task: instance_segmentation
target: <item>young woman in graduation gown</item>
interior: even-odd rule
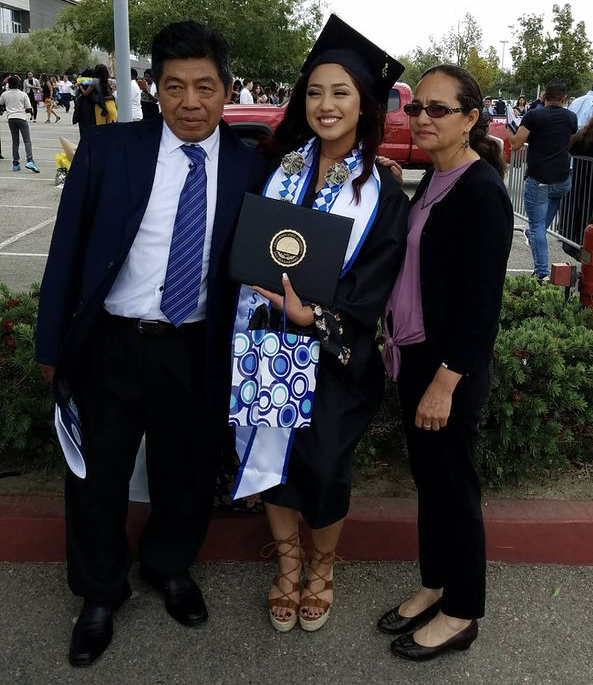
[[[278,451],[265,436],[257,436],[252,451],[280,462],[278,483],[262,492],[280,568],[268,595],[271,624],[280,631],[288,631],[298,622],[306,631],[318,630],[327,620],[333,600],[333,566],[339,538],[349,506],[353,452],[381,402],[385,376],[375,338],[378,322],[405,248],[408,202],[391,171],[375,165],[376,152],[382,138],[388,92],[402,70],[401,66],[333,15],[306,61],[283,119],[267,149],[277,161],[263,194],[312,208],[352,217],[355,221],[333,307],[328,308],[302,303],[286,276],[283,280],[287,319],[320,339],[321,348],[310,428],[293,430],[284,450]],[[243,286],[241,297],[260,297],[258,313],[272,305],[272,320],[281,318],[275,312],[282,309],[283,297],[260,289]],[[306,569],[299,531],[300,516],[311,531],[312,544]],[[237,448],[242,461],[240,475],[249,472],[249,460],[238,430]],[[239,483],[235,490],[237,497],[247,493]],[[248,323],[237,321],[237,331]],[[343,183],[335,183],[341,172]],[[250,491],[258,492],[257,483]],[[267,428],[267,435],[277,429]]]

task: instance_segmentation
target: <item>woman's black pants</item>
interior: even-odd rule
[[[426,343],[401,347],[401,369],[398,386],[412,474],[418,491],[418,521],[419,557],[422,585],[434,589],[443,588],[442,610],[445,614],[462,619],[480,618],[484,615],[485,595],[485,541],[481,505],[480,483],[475,466],[475,455],[481,411],[487,399],[490,388],[491,369],[488,365],[461,379],[454,392],[451,413],[446,427],[436,431],[415,428],[415,414],[420,400],[433,378],[440,364]]]

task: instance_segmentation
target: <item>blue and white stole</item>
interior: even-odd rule
[[[296,431],[301,429],[256,427],[236,427],[236,450],[241,462],[232,495],[233,500],[249,496],[286,482],[290,454]],[[355,219],[346,253],[341,278],[349,271],[365,241],[378,211],[380,185],[380,178],[375,165],[372,174],[361,188],[360,203],[355,203],[352,183],[362,172],[360,150],[354,150],[344,162],[350,171],[349,179],[342,185],[331,186],[327,182],[316,198],[313,209]],[[309,140],[298,152],[306,159],[303,168],[290,176],[281,166],[272,174],[262,194],[266,197],[302,204],[304,195],[316,167],[319,154],[319,142],[316,137]],[[262,303],[270,306],[269,300],[256,293],[244,284],[240,289],[235,318],[234,333],[245,331],[254,312]]]

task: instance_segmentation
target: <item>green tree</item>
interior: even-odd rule
[[[471,13],[466,13],[463,20],[459,21],[456,26],[452,26],[441,41],[448,60],[452,63],[465,68],[472,48],[477,56],[481,48],[482,40],[482,29]]]
[[[491,46],[485,57],[479,55],[476,47],[470,47],[464,68],[466,68],[473,76],[479,85],[484,96],[488,95],[495,84],[498,77],[499,77],[498,56],[495,49]]]
[[[578,94],[589,84],[593,65],[593,52],[587,35],[585,23],[581,21],[575,25],[571,7],[568,3],[563,6],[554,4],[552,9],[554,31],[552,35],[543,33],[543,15],[524,15],[518,19],[520,27],[515,36],[515,43],[511,50],[515,68],[515,79],[531,96],[535,95],[538,85],[543,85],[553,79],[561,79],[566,83],[570,94]]]
[[[231,65],[234,73],[259,79],[294,80],[320,26],[321,12],[316,0],[304,2],[297,0],[180,0],[129,0],[130,45],[132,52],[149,56],[153,37],[165,24],[175,21],[193,19],[217,28],[226,36],[231,46]],[[61,14],[60,20],[63,26],[73,31],[79,40],[88,45],[100,48],[111,54],[114,50],[113,14],[112,0],[81,0],[79,4],[68,8]]]
[[[35,31],[29,34],[14,39],[11,43],[0,50],[0,64],[3,71],[21,73],[30,70],[36,73],[44,72],[52,74],[57,74],[69,71],[78,72],[83,65],[89,62],[91,56],[89,49],[79,43],[72,34],[54,28]]]
[[[429,37],[429,44],[427,48],[420,47],[408,54],[397,58],[407,67],[401,79],[414,88],[424,71],[439,64],[447,63],[466,67],[471,54],[479,57],[482,40],[482,30],[471,13],[466,13],[463,19],[451,28],[441,38]],[[485,61],[490,64],[489,57],[483,57]]]

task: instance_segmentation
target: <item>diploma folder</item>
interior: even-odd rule
[[[342,270],[354,219],[307,208],[279,200],[246,193],[241,210],[230,257],[230,275],[232,279],[247,285],[255,285],[283,295],[282,274],[287,274],[297,295],[304,301],[327,306],[333,305],[337,284]]]

